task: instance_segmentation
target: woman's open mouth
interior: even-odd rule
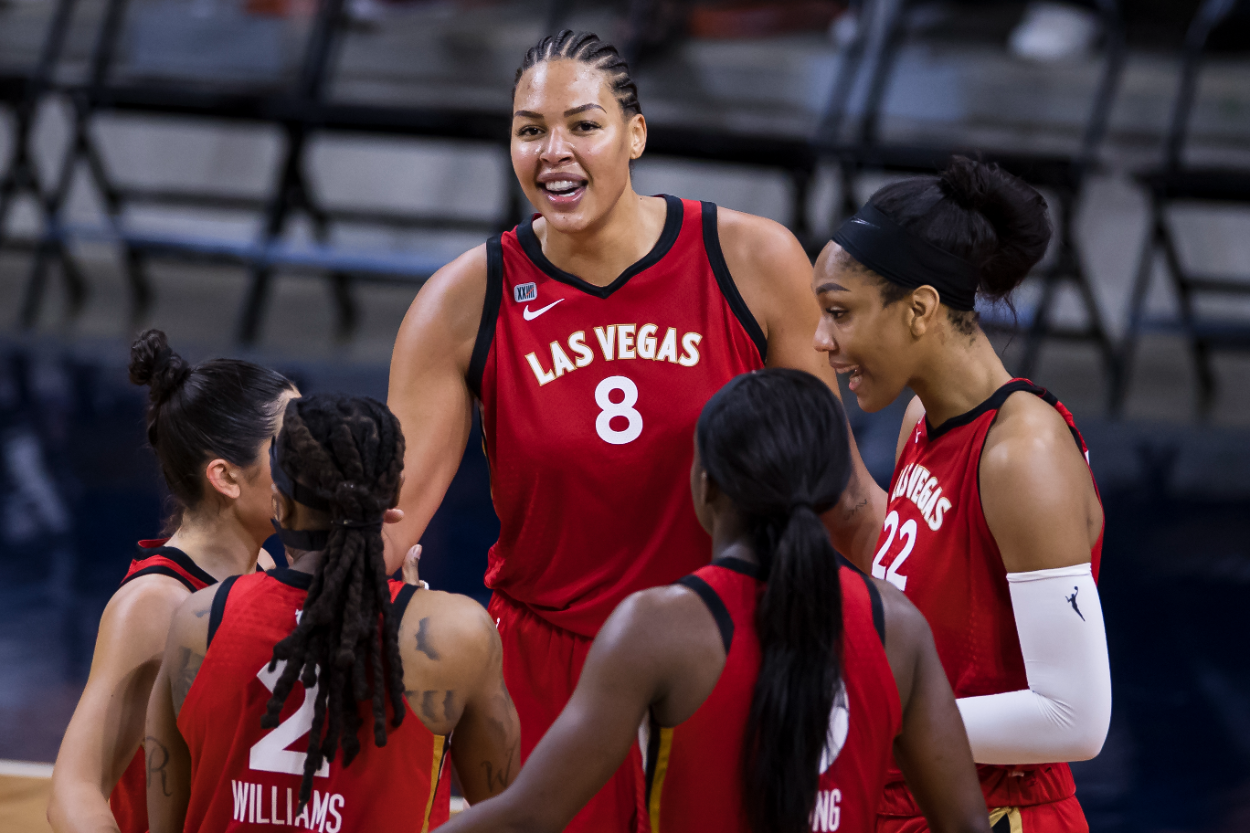
[[[540,190],[544,192],[548,200],[556,207],[569,207],[575,205],[585,192],[588,180],[576,178],[562,178],[538,183]]]

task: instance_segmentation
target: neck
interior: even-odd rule
[[[607,286],[630,266],[645,256],[659,238],[664,222],[665,205],[663,199],[640,196],[629,185],[609,212],[592,226],[574,233],[561,232],[547,221],[535,230],[547,258],[560,268],[596,286]],[[647,202],[659,202],[657,207],[648,206]]]
[[[1000,387],[1012,378],[982,330],[978,329],[972,339],[951,330],[941,335],[947,340],[909,381],[909,386],[920,398],[930,425],[937,426],[976,407],[987,399]]]
[[[305,551],[288,547],[284,549],[291,569],[310,574],[314,574],[323,556],[323,551]]]
[[[166,544],[181,550],[198,566],[218,580],[234,575],[240,575],[254,570],[263,540],[257,538],[246,530],[231,516],[225,513],[202,512],[187,517]]]
[[[758,565],[759,560],[753,548],[753,544],[736,514],[729,513],[714,517],[712,527],[712,561],[730,557]]]

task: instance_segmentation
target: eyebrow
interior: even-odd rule
[[[827,292],[834,292],[838,291],[845,292],[849,292],[849,289],[835,282],[829,282],[820,285],[816,289],[816,294],[821,294]]]
[[[565,118],[593,109],[597,109],[606,112],[602,106],[596,103],[588,103],[570,109],[565,111],[563,115]],[[537,112],[525,110],[519,110],[514,113],[514,117],[529,118],[539,120],[544,120],[544,116]]]

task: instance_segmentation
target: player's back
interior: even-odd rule
[[[192,760],[192,785],[185,829],[189,831],[314,830],[323,833],[346,831],[425,831],[448,818],[450,779],[443,774],[448,739],[430,732],[406,704],[402,724],[393,730],[388,716],[387,745],[376,748],[371,733],[373,718],[370,702],[360,704],[362,722],[360,751],[349,766],[343,767],[341,753],[315,773],[311,798],[302,812],[297,805],[317,692],[296,682],[273,729],[263,729],[260,722],[285,663],[268,670],[274,645],[294,631],[313,575],[286,568],[230,579],[216,594],[209,618],[207,651],[178,716],[178,726],[189,747]],[[392,582],[391,593],[399,620],[415,588]]]
[[[728,557],[712,563],[679,582],[699,595],[715,618],[727,650],[725,665],[713,691],[691,718],[674,727],[661,727],[652,720],[645,733],[647,831],[654,833],[713,829],[722,833],[750,833],[742,798],[743,747],[749,712],[762,658],[755,626],[755,612],[762,588],[756,565]],[[901,706],[896,683],[885,653],[882,605],[876,587],[859,571],[843,566],[840,571],[843,617],[841,688],[831,715],[828,744],[820,766],[820,777],[812,831],[872,832],[893,742],[901,727]]]

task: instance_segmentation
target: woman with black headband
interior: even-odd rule
[[[370,399],[317,395],[291,401],[270,458],[278,529],[292,567],[230,579],[192,595],[175,613],[166,651],[148,709],[146,743],[149,822],[154,833],[278,827],[333,833],[356,831],[425,831],[447,820],[449,812],[448,754],[456,766],[466,798],[480,802],[506,787],[519,767],[519,724],[502,678],[500,639],[484,609],[469,598],[386,580],[401,564],[387,561],[380,532],[402,482],[404,442],[397,419],[380,403]],[[372,743],[359,737],[362,728],[372,733]]]
[[[895,751],[935,831],[989,833],[989,826],[959,715],[923,618],[900,592],[839,562],[819,515],[840,500],[850,475],[850,449],[843,409],[823,382],[799,370],[771,369],[738,376],[712,397],[698,417],[690,485],[695,514],[712,539],[712,562],[674,584],[633,594],[615,610],[593,643],[578,685],[567,706],[535,749],[512,788],[452,819],[447,833],[483,831],[559,832],[610,776],[636,742],[643,750],[646,774],[642,829],[654,833],[805,833],[809,831],[872,832],[891,749]]]
[[[874,548],[846,553],[865,570],[897,586],[926,616],[963,717],[993,823],[1014,832],[1087,831],[1067,762],[1097,755],[1108,730],[1111,701],[1110,676],[1097,577],[1105,519],[1083,441],[1070,414],[1049,391],[1009,374],[978,324],[976,300],[1005,300],[1042,256],[1051,235],[1046,203],[1034,189],[997,168],[957,157],[941,176],[919,177],[885,186],[839,230],[818,260],[812,285],[824,312],[815,340],[867,412],[885,408],[907,387],[916,394],[905,414],[881,537]],[[881,833],[913,833],[927,826],[898,769],[893,770],[881,808]]]

